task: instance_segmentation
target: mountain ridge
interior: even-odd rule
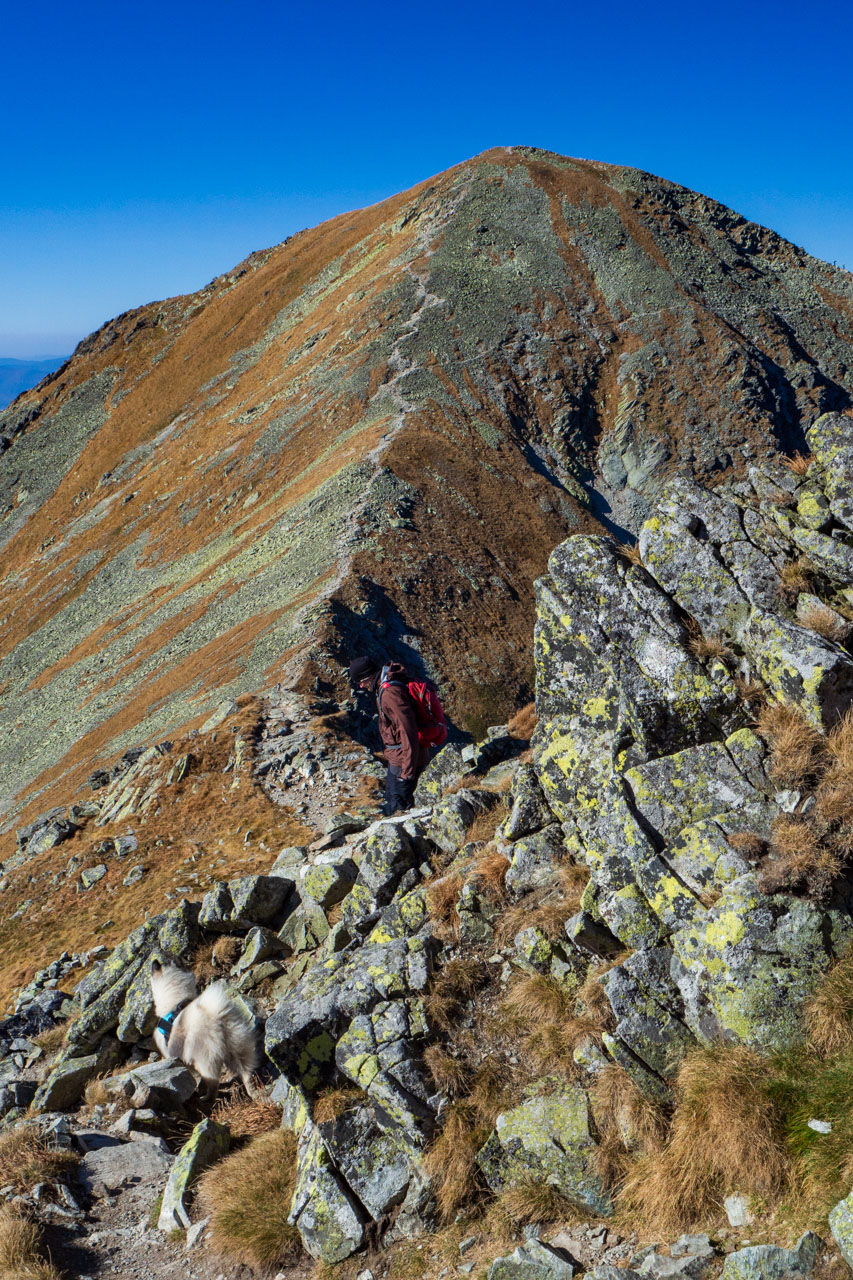
[[[0,747],[8,828],[76,787],[102,758],[200,724],[220,700],[275,685],[333,690],[350,649],[386,647],[437,675],[458,720],[479,730],[531,691],[532,584],[552,548],[571,531],[608,529],[624,540],[638,528],[663,480],[675,470],[712,482],[765,455],[802,448],[804,429],[821,411],[849,409],[853,343],[853,278],[698,194],[634,170],[517,148],[495,149],[368,209],[345,214],[251,256],[201,290],[126,313],[83,340],[62,370],[0,417],[3,569],[0,681],[16,707],[14,730]]]

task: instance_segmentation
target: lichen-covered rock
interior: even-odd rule
[[[561,1250],[552,1247],[536,1239],[530,1239],[520,1246],[511,1254],[496,1259],[491,1263],[487,1275],[487,1280],[572,1280],[574,1269],[571,1259]]]
[[[603,975],[601,981],[618,1021],[615,1034],[645,1066],[665,1080],[673,1077],[683,1056],[696,1045],[696,1040],[684,1021],[684,1009],[680,993],[670,974],[672,951],[662,947],[638,952]]]
[[[312,950],[320,946],[329,935],[329,926],[327,918],[320,907],[308,899],[293,911],[288,917],[277,936],[286,955],[299,954],[307,950]]]
[[[343,900],[354,884],[358,875],[358,868],[350,856],[337,854],[333,856],[320,856],[315,864],[305,869],[299,881],[299,891],[304,903],[306,897],[326,910]]]
[[[515,897],[536,888],[552,882],[561,860],[565,855],[565,842],[563,832],[559,824],[553,822],[534,833],[520,838],[509,847],[510,866],[506,875],[506,887]]]
[[[751,1246],[732,1253],[726,1259],[720,1280],[788,1280],[792,1276],[809,1276],[814,1268],[822,1241],[815,1233],[807,1232],[797,1243],[793,1251],[770,1245]]]
[[[463,758],[461,747],[454,743],[447,743],[428,764],[419,777],[414,794],[414,801],[419,806],[434,804],[448,787],[461,778],[469,771],[470,767]]]
[[[288,1221],[298,1229],[305,1249],[311,1256],[330,1264],[341,1262],[361,1247],[364,1239],[365,1217],[333,1165],[320,1132],[313,1124],[307,1124],[299,1139],[295,1188]]]
[[[196,1078],[182,1063],[167,1059],[137,1066],[124,1073],[110,1077],[102,1083],[109,1096],[129,1099],[134,1107],[141,1108],[150,1106],[159,1111],[178,1110],[196,1091]]]
[[[807,442],[822,472],[821,486],[832,515],[849,530],[853,532],[853,441],[849,418],[838,414],[824,414],[815,421],[806,433]]]
[[[39,1111],[63,1111],[72,1109],[80,1101],[86,1086],[95,1076],[100,1068],[101,1059],[99,1054],[94,1053],[79,1057],[69,1057],[54,1067],[50,1074],[36,1092],[33,1101],[33,1109]]]
[[[157,1228],[162,1231],[182,1230],[190,1227],[189,1198],[193,1186],[204,1170],[227,1153],[230,1145],[230,1133],[227,1126],[219,1124],[208,1117],[195,1126],[189,1139],[180,1150],[172,1166],[163,1194]]]
[[[769,897],[759,891],[754,876],[748,873],[724,886],[720,897],[703,918],[672,934],[671,944],[676,962],[672,972],[684,1001],[685,1022],[699,1039],[707,1044],[722,1038],[769,1050],[789,1044],[799,1034],[800,1008],[820,977],[853,936],[853,922],[846,911],[824,909],[809,901],[780,895]]]
[[[531,1097],[517,1107],[498,1116],[494,1133],[478,1154],[477,1161],[490,1188],[495,1191],[532,1181],[547,1183],[576,1204],[603,1216],[610,1216],[613,1212],[610,1197],[592,1168],[592,1157],[595,1145],[590,1132],[590,1116],[588,1100],[584,1091],[576,1087],[564,1086],[544,1095]]]
[[[379,824],[375,831],[367,837],[358,874],[358,884],[367,889],[376,905],[381,906],[389,902],[403,877],[418,862],[418,851],[404,826],[400,824]]]
[[[853,1192],[834,1207],[830,1213],[828,1220],[831,1232],[847,1264],[853,1269]]]
[[[422,1001],[416,999],[381,1002],[369,1013],[356,1016],[339,1039],[335,1051],[335,1060],[339,1070],[369,1095],[379,1127],[399,1131],[409,1145],[422,1146],[431,1133],[435,1122],[433,1090],[420,1057],[421,1043],[429,1032]]]
[[[511,811],[499,830],[500,837],[509,842],[513,842],[540,830],[554,820],[540,787],[533,764],[528,762],[519,765],[514,775],[511,791],[513,799]]]
[[[279,917],[283,914],[287,903],[292,896],[294,885],[285,877],[261,875],[242,877],[228,881],[228,887],[232,902],[232,913],[230,923],[233,927],[249,929],[254,925],[281,925]]]
[[[435,805],[431,816],[425,825],[427,837],[445,853],[452,854],[464,844],[467,831],[479,815],[489,811],[501,802],[501,798],[497,793],[480,788],[476,789],[462,789],[444,798]]]
[[[378,1220],[404,1200],[411,1176],[412,1150],[398,1132],[380,1127],[370,1107],[359,1106],[345,1112],[336,1119],[318,1126],[332,1160],[345,1181],[374,1219]]]
[[[412,936],[379,943],[365,943],[352,954],[343,953],[333,956],[310,970],[278,1005],[266,1025],[266,1052],[291,1081],[310,1090],[315,1089],[333,1063],[336,1042],[347,1024],[360,1014],[366,1014],[382,1002],[405,999],[425,990],[431,964],[432,937],[424,931]]]

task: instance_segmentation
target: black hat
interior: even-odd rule
[[[372,659],[365,656],[354,658],[349,667],[349,673],[350,679],[353,684],[357,684],[366,679],[371,678],[379,674],[380,669],[377,663]]]

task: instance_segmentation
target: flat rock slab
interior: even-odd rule
[[[128,1143],[100,1147],[90,1151],[82,1158],[79,1169],[79,1178],[85,1190],[96,1199],[116,1192],[125,1187],[148,1183],[153,1189],[165,1181],[173,1162],[172,1156],[163,1152],[154,1143]]]

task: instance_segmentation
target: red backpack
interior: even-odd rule
[[[409,681],[407,687],[413,702],[418,728],[418,738],[420,746],[439,747],[447,740],[448,734],[444,710],[435,686],[430,681]],[[387,678],[388,668],[383,666],[380,676],[380,696],[382,689],[393,686],[403,686],[404,682]]]

